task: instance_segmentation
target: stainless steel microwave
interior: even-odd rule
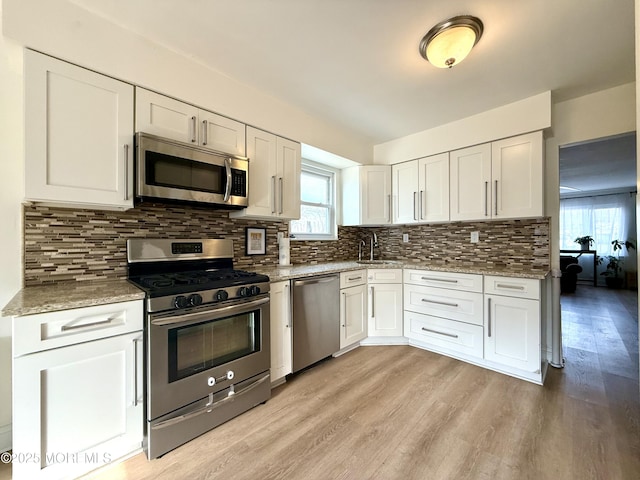
[[[213,204],[226,208],[245,208],[248,204],[248,172],[249,160],[244,157],[215,151],[185,143],[140,132],[136,134],[136,196],[138,201],[151,200],[164,200]]]

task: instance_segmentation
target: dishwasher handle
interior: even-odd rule
[[[316,277],[306,280],[294,280],[294,288],[297,286],[302,286],[314,284],[324,283],[328,283],[336,280],[339,277],[336,275],[332,275],[330,276]]]

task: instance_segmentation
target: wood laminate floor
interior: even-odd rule
[[[544,387],[532,384],[408,346],[362,347],[312,368],[274,390],[271,400],[156,460],[148,462],[142,454],[90,477],[96,479],[305,479],[554,479],[640,479],[640,408],[638,382],[637,301],[635,293],[580,286],[576,294],[562,298],[566,368],[550,369]]]

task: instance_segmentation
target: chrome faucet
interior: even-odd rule
[[[361,261],[362,259],[362,255],[363,247],[367,246],[364,240],[361,240],[359,244],[358,261]]]
[[[372,235],[370,242],[370,260],[373,261],[374,259],[374,247],[379,247],[378,243],[377,236],[375,232],[373,232]]]

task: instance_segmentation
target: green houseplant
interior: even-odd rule
[[[576,243],[580,244],[581,248],[581,250],[589,250],[590,246],[594,244],[594,239],[590,236],[582,236],[575,239],[575,243]]]
[[[598,264],[602,264],[605,260],[607,261],[606,270],[600,274],[606,277],[605,281],[608,287],[613,288],[621,288],[623,284],[624,280],[620,275],[623,269],[624,259],[620,259],[620,254],[624,246],[628,250],[636,248],[634,243],[629,240],[621,241],[623,240],[613,240],[611,243],[613,247],[613,251],[616,255],[610,255],[602,257],[598,257]]]

